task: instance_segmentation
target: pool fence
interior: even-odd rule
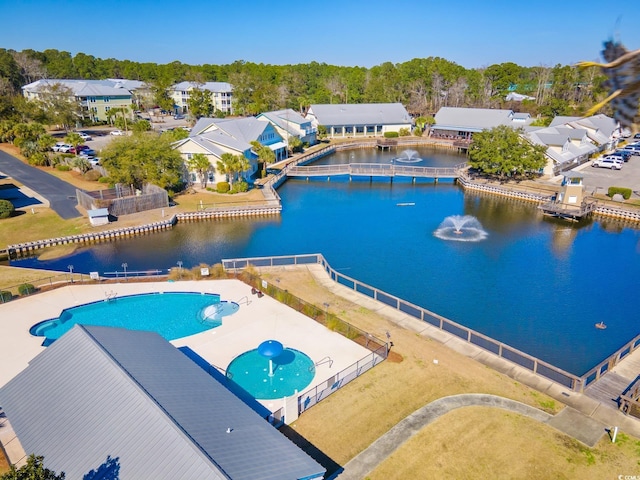
[[[623,359],[640,346],[640,334],[580,377],[513,347],[414,304],[343,274],[332,268],[322,254],[306,254],[302,255],[227,259],[222,260],[223,267],[230,272],[240,272],[248,267],[282,267],[294,265],[320,264],[333,281],[354,291],[362,294],[467,342],[576,392],[583,392],[588,385],[596,381]]]

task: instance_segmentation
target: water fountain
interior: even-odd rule
[[[485,239],[488,235],[476,217],[469,215],[454,215],[446,217],[434,233],[435,236],[444,240],[474,242]]]
[[[284,349],[283,344],[275,340],[268,340],[261,343],[258,348],[258,353],[263,357],[267,358],[269,362],[269,377],[274,377],[273,366],[273,359],[281,355]]]
[[[417,163],[423,160],[418,156],[418,152],[414,150],[408,149],[402,152],[399,157],[395,158],[394,160],[401,163]]]

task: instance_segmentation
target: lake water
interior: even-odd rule
[[[222,220],[177,225],[172,231],[97,245],[61,259],[40,262],[35,259],[13,260],[12,265],[63,270],[72,263],[76,272],[123,270],[120,265],[126,261],[129,271],[173,267],[181,260],[187,268],[202,262],[212,265],[223,258],[322,253],[333,267],[343,273],[440,314],[578,375],[582,374],[640,333],[640,296],[640,230],[625,227],[613,221],[597,221],[576,225],[542,217],[533,204],[465,192],[450,182],[412,184],[409,180],[364,180],[350,182],[346,180],[288,180],[279,190],[284,206],[282,215],[267,218]],[[477,218],[488,235],[479,242],[445,241],[433,235],[445,218],[452,215],[471,215]],[[322,162],[390,162],[395,153],[360,150],[335,154]],[[424,161],[416,165],[452,166],[465,160],[463,156],[416,148]],[[607,330],[597,330],[594,325],[604,320]]]

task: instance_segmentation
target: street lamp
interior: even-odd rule
[[[177,264],[179,268],[179,278],[181,279],[182,274],[182,270],[183,262],[182,261],[178,261]]]
[[[329,303],[325,302],[323,305],[325,309],[325,321],[327,320],[328,316],[328,309],[330,305]]]
[[[68,265],[68,267],[70,274],[71,283],[74,283],[73,275],[73,271],[74,267],[73,265]]]
[[[124,275],[126,281],[127,279],[127,270],[128,264],[126,263],[122,263],[122,266],[124,270]]]

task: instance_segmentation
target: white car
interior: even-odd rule
[[[110,132],[110,135],[115,136],[123,136],[126,134],[123,131],[119,130],[114,130]]]
[[[82,141],[87,141],[92,140],[92,137],[88,134],[84,132],[77,132],[79,136],[84,140]]]
[[[609,169],[622,170],[622,161],[612,157],[603,157],[593,160],[592,167],[611,168]]]
[[[68,146],[69,145],[63,142],[57,142],[52,148],[53,151],[55,152],[59,152],[60,150],[60,148]]]

